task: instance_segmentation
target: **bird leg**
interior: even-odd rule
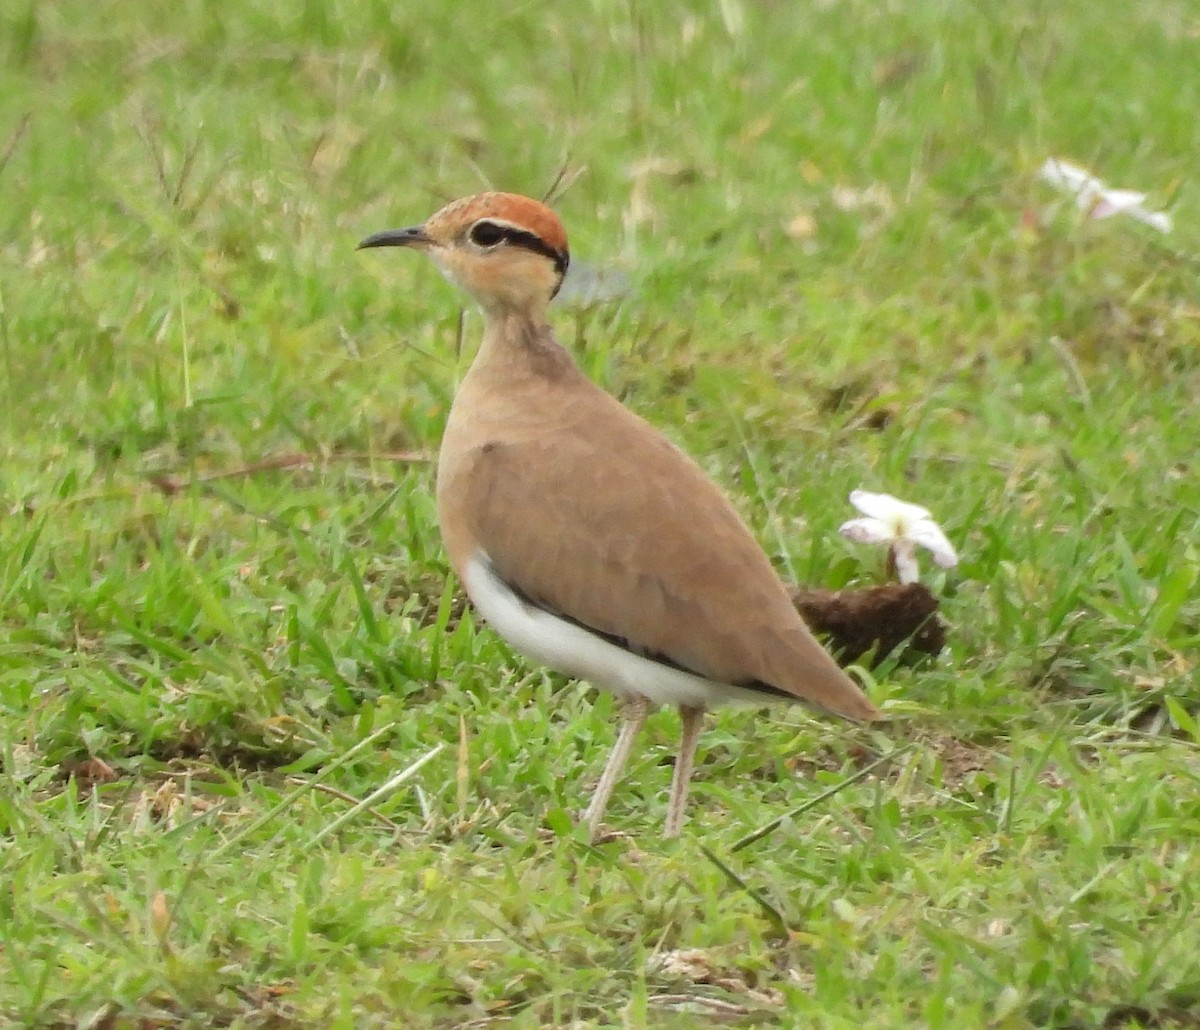
[[[641,697],[634,697],[625,702],[622,713],[622,725],[601,777],[594,790],[591,800],[583,817],[589,828],[589,841],[596,838],[614,788],[628,760],[635,739],[647,718],[649,707],[647,700]]]
[[[680,710],[682,725],[681,740],[673,776],[667,814],[663,832],[664,840],[679,836],[683,820],[696,751],[704,713],[704,708],[683,706]]]

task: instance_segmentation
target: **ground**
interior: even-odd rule
[[[1171,1027],[1200,1025],[1200,730],[1200,469],[1200,307],[1195,154],[1200,151],[1200,16],[1191,4],[889,2],[468,5],[257,3],[150,5],[12,0],[0,8],[0,714],[0,1023],[53,1028],[504,1026]],[[552,317],[590,375],[685,446],[728,489],[788,581],[831,589],[877,582],[884,556],[837,536],[851,489],[884,490],[930,507],[963,556],[955,570],[925,570],[948,624],[948,648],[936,662],[885,662],[865,683],[889,721],[864,729],[789,708],[724,710],[709,717],[683,839],[660,841],[676,715],[654,715],[595,848],[574,827],[618,722],[613,701],[521,661],[470,615],[439,546],[430,489],[440,428],[479,331],[478,315],[415,254],[353,252],[369,232],[415,223],[448,199],[489,186],[552,197],[571,233],[574,278]],[[1126,217],[1093,220],[1037,176],[1047,157],[1071,158],[1175,217],[1170,235]]]

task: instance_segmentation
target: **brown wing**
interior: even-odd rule
[[[486,550],[499,576],[535,603],[597,631],[624,640],[632,650],[656,656],[721,683],[772,688],[855,718],[875,718],[875,709],[807,631],[764,553],[735,510],[705,473],[662,435],[598,389],[576,408],[573,419],[554,433],[511,433],[464,454],[462,502],[473,538]]]

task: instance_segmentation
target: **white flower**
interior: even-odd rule
[[[1059,190],[1074,196],[1077,204],[1090,218],[1101,219],[1120,214],[1126,214],[1165,233],[1172,230],[1172,219],[1167,213],[1148,210],[1144,205],[1146,194],[1129,190],[1109,188],[1100,180],[1079,166],[1067,161],[1051,158],[1044,162],[1040,171],[1041,178]]]
[[[891,495],[855,489],[850,495],[850,502],[865,516],[847,521],[839,529],[840,534],[853,541],[867,543],[886,543],[890,545],[891,556],[900,583],[918,582],[919,568],[916,555],[917,546],[926,548],[932,553],[935,563],[944,568],[956,566],[958,559],[956,551],[927,509],[898,499]]]

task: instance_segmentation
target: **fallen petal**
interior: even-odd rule
[[[1074,196],[1078,205],[1090,218],[1101,219],[1124,213],[1163,232],[1171,232],[1173,222],[1170,216],[1164,213],[1147,210],[1144,205],[1146,194],[1135,190],[1109,188],[1103,182],[1078,165],[1059,159],[1048,159],[1040,169],[1040,177],[1055,188]]]
[[[1063,191],[1075,194],[1099,192],[1104,189],[1104,184],[1086,170],[1079,166],[1067,161],[1051,158],[1044,162],[1039,173],[1042,179],[1051,185]]]
[[[1131,190],[1113,189],[1106,189],[1101,191],[1097,202],[1090,212],[1091,217],[1098,219],[1132,211],[1142,206],[1146,198],[1146,194]]]
[[[893,525],[874,518],[867,517],[850,520],[842,524],[839,528],[839,533],[851,541],[862,543],[883,543],[895,539],[896,533]]]
[[[1171,216],[1164,212],[1149,211],[1139,207],[1131,209],[1127,212],[1130,216],[1164,233],[1171,232],[1173,225]]]
[[[954,567],[959,562],[955,549],[939,526],[928,518],[911,528],[908,539],[930,551],[936,564],[944,568]]]
[[[866,516],[886,522],[892,525],[905,525],[912,521],[930,518],[930,512],[923,507],[903,501],[887,493],[875,493],[859,489],[850,492],[850,503]]]

